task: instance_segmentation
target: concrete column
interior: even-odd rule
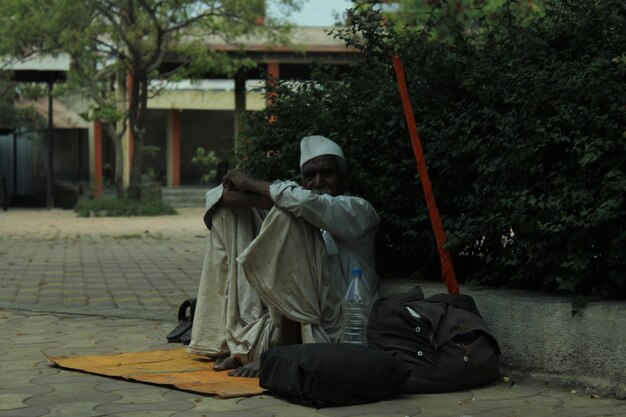
[[[167,114],[166,119],[167,169],[167,187],[180,186],[180,111],[176,109],[173,109]]]

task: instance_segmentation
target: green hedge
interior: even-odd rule
[[[85,200],[79,203],[74,210],[79,217],[88,217],[92,216],[101,217],[121,217],[144,216],[172,215],[177,213],[174,208],[158,199],[149,199],[139,200],[111,198],[97,198],[90,200]]]
[[[626,202],[624,197],[626,188],[626,4],[612,0],[585,1],[556,3],[541,17],[520,28],[512,19],[473,36],[459,34],[451,41],[433,41],[427,30],[421,33],[396,33],[384,27],[380,14],[372,9],[353,13],[351,29],[337,35],[363,50],[363,59],[346,74],[333,74],[331,69],[320,69],[313,82],[296,84],[285,82],[275,86],[276,97],[265,111],[250,114],[236,154],[240,162],[264,178],[297,178],[298,142],[304,134],[324,134],[342,145],[354,171],[354,192],[369,199],[384,218],[379,236],[378,263],[382,276],[439,276],[439,263],[391,63],[391,51],[396,51],[402,59],[430,174],[458,276],[461,281],[520,288],[554,290],[614,297],[626,297]]]

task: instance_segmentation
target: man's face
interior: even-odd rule
[[[304,163],[301,168],[301,185],[305,188],[323,194],[328,194],[335,196],[342,194],[347,188],[347,175],[341,172],[341,167],[339,158],[333,155],[321,155]]]

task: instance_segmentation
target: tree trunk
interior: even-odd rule
[[[133,131],[131,122],[131,127],[133,142],[133,147],[134,151],[132,156],[129,186],[127,192],[128,198],[137,200],[141,198],[141,176],[143,164],[143,151],[144,133],[142,129]]]
[[[131,80],[130,90],[129,117],[128,121],[133,140],[134,150],[131,163],[130,182],[128,190],[128,197],[134,199],[141,199],[141,176],[143,168],[143,148],[145,136],[145,116],[147,108],[147,98],[148,94],[147,85],[147,73],[138,69],[141,61],[137,60],[136,68],[134,76]]]
[[[114,145],[115,159],[115,164],[114,181],[116,192],[118,198],[125,198],[125,190],[123,185],[124,169],[124,162],[122,140],[124,131],[116,128],[115,124],[103,122],[103,126],[105,127],[107,135],[112,141]]]
[[[114,144],[115,156],[115,175],[114,179],[117,197],[120,198],[125,198],[125,191],[123,183],[124,169],[124,163],[122,142],[122,138],[116,135],[113,140]]]

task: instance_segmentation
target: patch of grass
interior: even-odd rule
[[[75,210],[79,217],[88,217],[92,216],[99,217],[121,217],[144,216],[171,215],[177,214],[176,210],[171,206],[159,200],[150,199],[142,200],[136,200],[112,198],[95,198],[97,199],[83,201],[78,204]]]

